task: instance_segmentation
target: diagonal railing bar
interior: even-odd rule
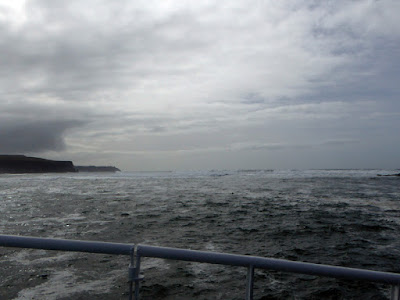
[[[119,243],[101,242],[93,241],[71,240],[62,239],[44,238],[31,237],[8,235],[0,235],[0,246],[8,247],[29,248],[49,250],[69,251],[110,254],[121,255],[130,255],[134,250],[134,245]]]
[[[388,284],[392,286],[391,295],[391,300],[400,300],[400,274],[326,265],[292,261],[280,259],[203,251],[142,245],[116,243],[89,241],[57,239],[47,238],[27,237],[8,235],[0,235],[0,246],[9,247],[29,248],[49,250],[70,251],[108,254],[123,255],[128,255],[132,258],[129,270],[130,286],[135,282],[135,300],[139,300],[139,281],[143,278],[140,275],[140,261],[141,257],[148,257],[205,263],[218,264],[247,267],[248,269],[246,292],[246,299],[253,299],[253,290],[254,269],[258,268],[285,272],[337,278],[342,279],[367,281]],[[130,299],[132,299],[132,288],[130,288]]]
[[[137,252],[139,256],[178,260],[191,261],[206,263],[219,264],[238,266],[259,268],[286,272],[337,278],[344,279],[369,281],[396,285],[400,285],[400,274],[387,272],[374,271],[362,269],[350,268],[319,264],[292,261],[280,259],[259,257],[255,256],[240,255],[202,251],[173,248],[149,246],[145,245],[137,245]]]

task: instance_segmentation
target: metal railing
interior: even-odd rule
[[[246,267],[248,268],[246,283],[245,299],[249,300],[253,299],[253,292],[254,272],[255,268],[319,276],[330,277],[341,279],[368,281],[387,284],[392,286],[391,293],[391,300],[400,300],[400,274],[334,266],[328,265],[298,262],[279,259],[211,252],[143,245],[87,241],[43,238],[14,236],[12,235],[0,235],[0,246],[8,247],[29,248],[49,250],[70,251],[97,253],[120,255],[129,255],[131,260],[128,273],[130,285],[129,286],[129,299],[132,300],[135,294],[134,300],[139,300],[140,280],[144,279],[140,274],[140,263],[142,257],[159,258],[204,263],[228,265]],[[133,283],[135,287],[133,292]]]

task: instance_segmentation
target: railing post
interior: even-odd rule
[[[143,278],[143,276],[140,276],[140,257],[137,252],[137,248],[132,248],[131,254],[130,255],[129,276],[129,300],[133,300],[133,283],[135,283],[134,300],[139,300],[139,296],[140,282]],[[135,263],[135,259],[136,257],[136,261]]]
[[[254,274],[254,266],[252,265],[251,264],[248,268],[247,274],[246,295],[246,300],[253,300],[253,292]]]
[[[139,300],[140,280],[143,280],[143,276],[140,276],[140,256],[136,251],[136,260],[135,277],[135,300]]]
[[[134,260],[134,248],[131,249],[130,258],[130,263],[128,272],[129,284],[129,300],[133,300],[133,283],[135,275]]]
[[[391,300],[400,300],[400,286],[396,285],[393,285],[391,289]]]

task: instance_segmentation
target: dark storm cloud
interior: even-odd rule
[[[65,149],[64,136],[65,131],[81,124],[81,122],[71,121],[25,122],[22,119],[19,123],[12,122],[7,123],[0,121],[0,153],[22,153],[20,154],[46,151],[59,151]]]

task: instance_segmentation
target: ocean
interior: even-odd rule
[[[376,175],[399,173],[393,170],[254,170],[214,171],[86,173],[0,175],[0,229],[2,234],[143,244],[268,257],[400,273],[400,177],[380,177]],[[129,258],[124,256],[7,248],[0,248],[0,299],[127,299],[128,286],[127,277]],[[244,299],[246,268],[146,258],[142,261],[143,280],[140,299]],[[365,282],[349,281],[255,269],[254,299],[390,299],[390,286]]]

